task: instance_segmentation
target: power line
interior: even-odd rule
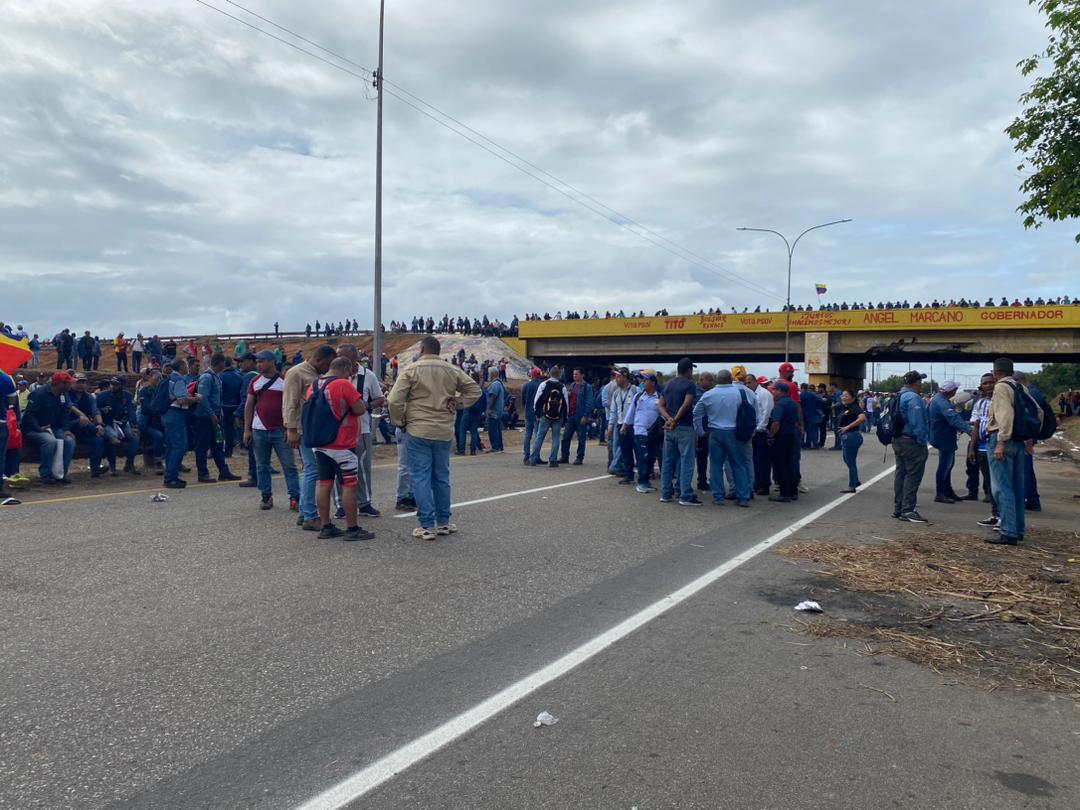
[[[514,168],[609,222],[694,266],[776,300],[783,300],[782,296],[719,265],[635,220],[523,157],[399,85],[383,78],[384,91],[402,103],[427,117]],[[194,0],[200,4],[338,70],[368,82],[375,74],[362,65],[232,0],[224,1],[269,25],[362,71],[365,75],[355,72],[272,33],[203,0]],[[487,146],[485,142],[513,158],[513,160]],[[547,181],[544,177],[550,178],[566,189]],[[401,94],[388,90],[386,86],[395,87]],[[518,164],[523,164],[539,173],[534,173]],[[412,104],[405,95],[417,102]],[[432,110],[433,114],[417,104]]]

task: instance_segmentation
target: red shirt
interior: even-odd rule
[[[350,380],[343,378],[333,378],[328,384],[322,380],[317,380],[313,385],[325,386],[324,393],[335,416],[340,419],[343,414],[347,413],[340,425],[336,439],[326,449],[355,450],[361,430],[361,419],[351,411],[351,406],[362,397]],[[310,399],[314,388],[309,388],[305,399]]]

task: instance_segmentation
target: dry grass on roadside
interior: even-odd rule
[[[863,640],[863,654],[895,654],[940,672],[973,678],[992,687],[1008,685],[1068,693],[1080,699],[1080,534],[1050,530],[1033,530],[1025,543],[1017,547],[990,546],[974,535],[934,532],[872,545],[821,543],[795,543],[777,550],[784,555],[809,559],[820,566],[816,573],[837,579],[847,590],[891,596],[889,609],[873,609],[866,617],[850,621],[822,618],[800,622],[800,630],[814,637],[841,637]]]

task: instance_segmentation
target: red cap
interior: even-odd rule
[[[533,367],[530,372],[530,376],[533,378],[539,378],[542,372],[539,368]]]
[[[757,378],[757,382],[762,385],[765,385],[769,383],[769,379],[767,377],[761,376]]]
[[[76,380],[71,375],[63,371],[57,371],[52,375],[51,380],[54,383],[72,383]]]
[[[778,372],[781,373],[794,372],[795,368],[792,364],[785,362],[779,366]]]

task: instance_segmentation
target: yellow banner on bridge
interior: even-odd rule
[[[791,330],[799,332],[820,331],[878,331],[1067,328],[1080,328],[1080,305],[1057,305],[1053,306],[1015,307],[867,310],[791,312]],[[659,316],[654,317],[535,321],[522,321],[519,326],[520,337],[527,339],[679,334],[781,332],[785,330],[785,313],[771,313]]]

